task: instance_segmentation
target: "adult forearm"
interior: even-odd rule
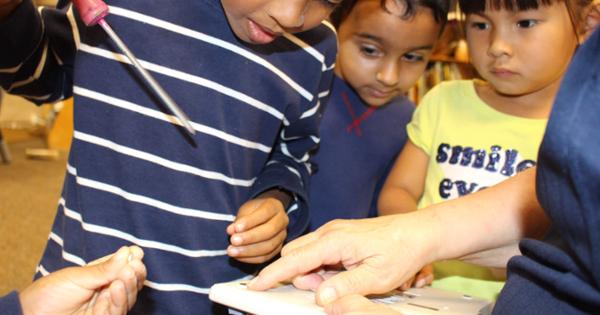
[[[518,243],[515,243],[497,248],[491,249],[470,254],[459,258],[462,261],[487,267],[498,268],[505,268],[507,263],[509,259],[516,255],[520,255]]]
[[[16,7],[23,1],[21,0],[0,0],[0,23],[5,20],[8,15],[13,12]]]
[[[432,220],[433,260],[439,260],[457,258],[470,254],[498,248],[516,243],[524,237],[542,237],[549,225],[549,221],[538,202],[535,191],[535,169],[533,168],[497,185],[471,195],[435,205],[417,212],[426,219]]]

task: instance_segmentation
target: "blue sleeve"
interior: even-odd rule
[[[10,94],[20,95],[37,104],[52,102],[70,96],[72,92],[72,66],[76,50],[75,37],[73,31],[77,28],[71,21],[68,14],[70,6],[66,6],[63,10],[45,8],[38,11],[31,0],[24,0],[7,19],[0,24],[0,42],[3,46],[0,50],[0,86]]]
[[[288,232],[288,241],[302,234],[307,228],[309,219],[308,210],[308,199],[309,179],[312,169],[309,159],[310,153],[318,146],[319,128],[326,97],[319,98],[315,97],[317,111],[305,118],[302,114],[294,120],[283,126],[269,160],[256,180],[252,189],[252,197],[272,188],[278,188],[290,192],[294,197],[287,210],[289,219]],[[333,79],[333,70],[323,72],[320,86],[322,92],[328,90]]]
[[[333,68],[336,52],[336,37],[332,36],[328,40],[329,49],[325,64],[330,66],[323,69],[320,80],[316,86],[317,90],[313,92],[314,98],[307,107],[300,111],[292,106],[285,114],[285,120],[268,162],[255,182],[252,191],[252,198],[265,191],[274,188],[278,188],[290,192],[294,197],[287,210],[289,219],[288,232],[288,240],[294,239],[304,233],[308,226],[309,218],[308,202],[309,178],[312,171],[312,167],[309,161],[310,154],[319,144],[319,127],[334,75]]]
[[[0,298],[0,314],[5,315],[21,315],[22,311],[17,291],[13,291],[7,295]]]

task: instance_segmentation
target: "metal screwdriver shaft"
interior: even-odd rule
[[[195,135],[195,130],[191,125],[188,117],[168,94],[149,73],[145,68],[143,68],[137,59],[104,19],[105,16],[108,15],[108,7],[102,0],[73,0],[74,4],[77,8],[81,16],[84,23],[88,26],[99,24],[114,42],[117,46],[127,57],[137,71],[151,88],[158,96],[191,135]]]

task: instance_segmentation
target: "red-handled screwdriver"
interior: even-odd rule
[[[104,19],[109,14],[109,8],[102,0],[72,0],[79,13],[83,21],[87,26],[100,25],[123,53],[127,56],[138,72],[158,96],[177,118],[180,122],[191,135],[195,135],[195,130],[191,125],[187,116],[175,102],[150,74],[147,70],[143,68],[137,59],[113,30]]]

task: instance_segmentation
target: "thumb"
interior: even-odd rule
[[[116,253],[105,260],[94,264],[84,266],[75,270],[76,274],[73,275],[72,280],[81,287],[91,290],[95,290],[108,284],[117,278],[121,270],[128,264],[130,252],[128,247],[121,247]]]
[[[378,289],[379,285],[375,285],[379,278],[372,268],[366,265],[361,265],[351,270],[340,272],[322,283],[318,288],[316,296],[318,304],[324,306],[342,297],[352,294],[366,295],[373,293],[384,293]]]

